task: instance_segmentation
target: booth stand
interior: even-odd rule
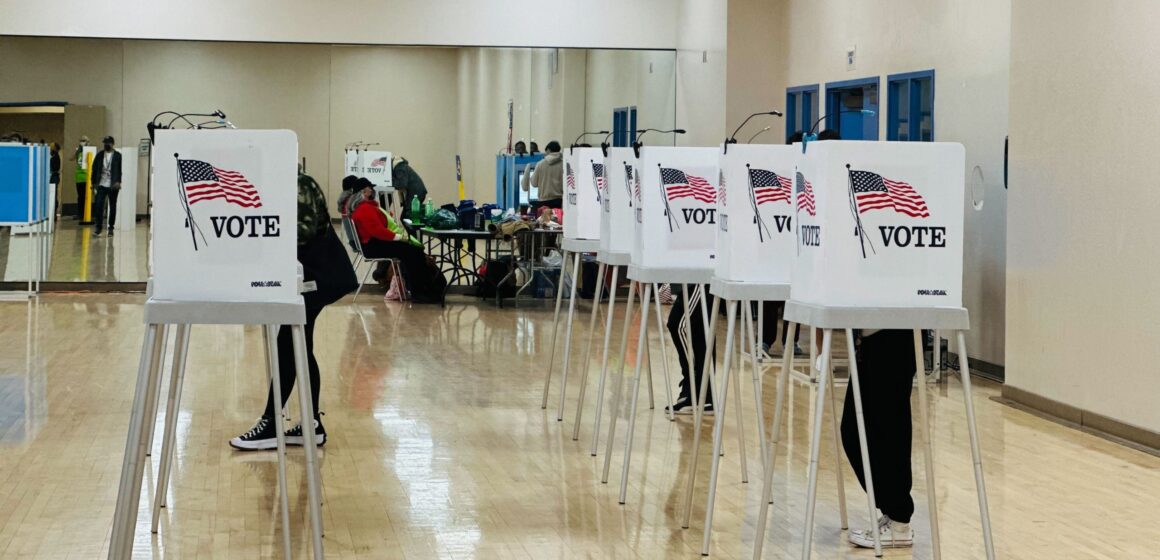
[[[602,172],[604,180],[600,185],[601,204],[600,241],[597,257],[599,282],[589,325],[589,333],[573,432],[573,441],[579,438],[591,353],[596,333],[595,322],[600,305],[606,269],[612,269],[602,350],[601,371],[597,391],[597,397],[590,454],[596,457],[600,432],[616,293],[622,267],[627,267],[631,262],[631,254],[634,238],[633,204],[632,191],[640,178],[634,171],[636,156],[631,148],[602,148],[604,155]],[[631,301],[626,312],[626,325],[622,333],[621,356],[627,347],[628,321],[631,315]],[[665,380],[669,378],[666,345],[660,345]],[[649,366],[649,395],[650,409],[655,407],[650,361]],[[656,315],[659,332],[665,332],[658,298]],[[635,294],[635,290],[630,287],[630,293]]]
[[[683,324],[692,325],[691,309],[707,296],[705,288],[712,276],[716,233],[716,182],[718,178],[717,150],[713,148],[641,147],[635,166],[633,197],[634,236],[628,278],[641,285],[641,316],[631,401],[622,467],[619,504],[625,503],[638,404],[643,361],[647,350],[648,324],[647,316],[653,293],[663,283],[678,283],[694,289],[681,289],[684,306]],[[623,384],[623,364],[627,359],[626,348],[622,348],[622,367],[614,388],[602,482],[607,483]],[[701,304],[701,318],[707,340],[712,338],[706,306]],[[694,427],[699,435],[703,409],[694,405]],[[626,343],[633,293],[630,287],[624,337]],[[716,394],[712,371],[705,370],[706,384]],[[656,312],[663,343],[663,321],[657,300]],[[670,403],[675,403],[671,396],[671,379],[664,380]],[[693,360],[691,341],[685,340],[686,354]],[[698,393],[694,377],[691,393]]]
[[[920,381],[925,370],[920,329],[955,330],[960,359],[966,364],[965,330],[969,327],[968,313],[961,305],[963,240],[964,152],[960,144],[936,143],[811,142],[798,159],[794,182],[797,255],[794,262],[790,301],[786,305],[786,318],[790,323],[786,344],[792,347],[796,323],[823,329],[820,367],[811,437],[807,499],[801,558],[811,558],[821,428],[830,382],[834,330],[844,331],[850,359],[850,380],[867,492],[868,520],[873,527],[877,512],[855,346],[855,329],[914,330],[915,372]],[[968,367],[961,374],[986,557],[993,560],[994,553]],[[941,558],[928,409],[927,383],[919,382],[919,439],[925,466],[933,558]],[[761,557],[787,379],[782,375],[777,398],[755,543],[754,559]],[[873,530],[876,557],[882,555],[879,533]],[[788,352],[782,366],[788,368]]]
[[[720,177],[717,200],[718,221],[715,269],[709,292],[716,296],[710,312],[710,332],[715,331],[721,300],[725,302],[727,322],[723,364],[715,382],[720,400],[715,400],[714,437],[704,529],[702,554],[708,556],[728,396],[734,359],[741,368],[744,342],[748,342],[759,441],[763,466],[768,456],[763,412],[761,368],[757,358],[757,344],[761,339],[750,309],[752,303],[789,300],[794,251],[794,239],[792,227],[792,179],[798,151],[793,147],[780,145],[723,145],[719,154]],[[683,528],[689,528],[699,452],[700,437],[694,437],[684,504]],[[744,423],[739,404],[737,410],[738,428],[744,442]],[[742,342],[735,347],[739,308],[741,317]],[[698,396],[699,405],[704,406],[707,391],[703,386]],[[844,498],[839,485],[839,496],[845,525]],[[733,386],[740,396],[739,375],[733,378]],[[786,355],[792,355],[792,346],[786,348]],[[788,377],[790,369],[778,373]],[[710,342],[708,351],[712,353],[714,344]],[[742,481],[748,482],[744,471]]]
[[[595,174],[602,171],[603,154],[599,148],[573,148],[564,155],[564,237],[562,245],[561,288],[557,290],[552,332],[552,340],[548,368],[546,373],[541,408],[546,410],[553,367],[555,363],[558,330],[563,293],[562,284],[567,273],[569,257],[572,261],[572,282],[570,290],[561,379],[559,402],[556,417],[557,421],[563,421],[563,416],[570,360],[572,327],[575,314],[577,285],[579,281],[581,254],[595,254],[600,248],[601,193],[604,177]],[[594,302],[594,307],[600,302],[598,297]]]
[[[146,326],[129,425],[113,525],[109,560],[127,560],[131,557],[146,456],[150,453],[161,390],[162,370],[170,326],[176,326],[173,368],[169,385],[162,454],[151,527],[156,533],[173,459],[176,424],[188,351],[189,332],[192,325],[264,325],[267,369],[276,399],[282,399],[275,334],[280,325],[291,327],[300,410],[304,423],[307,490],[314,559],[323,558],[319,479],[315,433],[309,421],[314,418],[306,356],[305,333],[306,314],[301,292],[314,289],[303,284],[295,257],[297,192],[283,187],[293,184],[298,140],[291,131],[189,130],[159,130],[156,134],[154,169],[154,276],[149,283],[144,317]],[[278,477],[285,558],[291,557],[283,415],[275,414],[278,456]],[[224,176],[230,179],[229,190],[218,183]]]

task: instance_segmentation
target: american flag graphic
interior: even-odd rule
[[[575,190],[575,180],[573,171],[570,163],[566,163],[566,169],[565,167],[566,177],[566,185],[569,190]]]
[[[816,209],[812,184],[808,182],[802,173],[796,172],[796,187],[797,207],[798,211],[805,210],[809,216],[816,216]]]
[[[605,188],[605,180],[604,165],[602,164],[593,162],[592,164],[593,172],[598,192],[603,193]]]
[[[635,176],[633,180],[634,186],[634,198],[637,205],[639,206],[641,202],[642,196],[639,175]]]
[[[698,201],[710,204],[715,203],[716,197],[715,189],[703,178],[693,175],[689,175],[678,169],[670,168],[660,168],[663,189],[669,202],[680,198],[692,198]]]
[[[871,210],[888,209],[912,217],[926,218],[930,216],[929,210],[922,196],[909,184],[905,182],[893,180],[872,172],[851,170],[850,175],[851,185],[860,215]]]
[[[783,177],[771,171],[763,169],[751,168],[749,172],[751,188],[753,189],[753,195],[757,205],[782,201],[789,204],[791,196],[792,183],[787,177]]]
[[[629,202],[629,206],[632,207],[632,202],[633,195],[632,190],[632,186],[635,182],[632,164],[624,163],[626,183],[625,181],[626,191]]]
[[[229,203],[248,208],[258,208],[262,206],[261,199],[255,187],[239,172],[222,169],[200,160],[179,160],[178,164],[181,181],[190,205],[206,200],[223,199]]]

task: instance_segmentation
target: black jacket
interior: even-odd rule
[[[101,177],[103,172],[104,160],[104,152],[103,150],[96,153],[93,159],[92,176],[91,174],[93,188],[99,187]],[[111,165],[111,181],[112,185],[118,185],[122,180],[122,154],[114,150],[112,154]]]
[[[428,193],[424,183],[420,176],[414,171],[407,160],[400,158],[399,163],[395,164],[392,169],[392,186],[399,190],[405,191],[408,197],[417,196],[422,200]]]

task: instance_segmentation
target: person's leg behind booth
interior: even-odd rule
[[[867,441],[873,478],[876,504],[882,515],[873,529],[849,531],[848,540],[859,547],[870,548],[874,546],[873,531],[878,530],[883,547],[907,547],[913,544],[913,532],[909,524],[915,508],[911,494],[912,482],[911,462],[912,428],[910,399],[915,371],[915,361],[912,330],[881,330],[863,337],[857,347],[856,355]],[[852,386],[848,384],[841,422],[841,438],[846,455],[862,487],[866,488]]]
[[[297,373],[294,354],[292,331],[290,326],[283,325],[278,332],[276,341],[282,402],[276,405],[272,383],[269,388],[267,401],[264,412],[255,425],[248,431],[230,441],[231,446],[242,451],[276,449],[275,414],[281,413],[289,399],[297,380]],[[307,305],[304,332],[314,418],[317,446],[326,444],[326,432],[320,420],[320,371],[314,352],[314,333],[316,320],[323,308]],[[286,444],[291,445],[302,445],[302,423],[300,419],[299,424],[286,432]]]
[[[707,348],[704,339],[704,328],[700,305],[703,302],[690,300],[689,321],[683,328],[684,316],[684,300],[681,290],[692,289],[690,285],[673,284],[673,303],[667,321],[667,327],[675,347],[681,369],[681,378],[677,400],[673,407],[673,414],[694,414],[693,404],[699,396],[700,386],[704,379],[704,361]],[[692,359],[694,363],[690,366],[690,358],[687,354],[683,340],[682,332],[689,332],[693,354]],[[713,412],[713,402],[712,395],[707,393],[705,412]]]

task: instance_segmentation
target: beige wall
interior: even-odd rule
[[[972,209],[970,192],[967,197],[964,275],[964,303],[970,312],[972,328],[967,337],[970,356],[998,364],[1004,364],[1005,294],[1006,192],[1002,185],[1004,137],[1007,133],[1011,0],[879,0],[860,2],[829,0],[781,0],[785,8],[771,6],[785,17],[779,41],[785,51],[786,85],[823,84],[834,81],[875,76],[880,76],[880,139],[886,139],[886,76],[892,73],[936,69],[935,116],[935,140],[961,143],[966,147],[968,187],[971,191],[972,171],[978,165],[985,180],[978,186],[985,204],[980,212]],[[857,46],[856,70],[847,70],[844,53],[847,46]],[[783,88],[778,105],[785,105]]]
[[[1160,360],[1160,299],[1155,298],[1159,245],[1153,231],[1160,200],[1155,178],[1160,175],[1160,130],[1150,124],[1160,121],[1160,107],[1140,102],[1141,94],[1160,87],[1160,43],[1154,39],[1160,4],[1149,0],[1122,0],[1111,4],[1072,0],[1019,0],[1012,11],[1010,192],[1007,267],[1007,383],[1014,387],[1155,432],[1160,432],[1160,377],[1156,365]]]
[[[728,13],[726,87],[726,117],[727,133],[731,133],[750,114],[765,110],[785,110],[786,68],[789,49],[784,38],[789,25],[786,16],[786,2],[766,0],[728,0]],[[772,127],[754,142],[777,143],[784,139],[785,123],[779,117],[754,117],[738,135],[739,141],[743,142],[766,126]]]
[[[726,37],[728,16],[726,0],[680,0],[677,23],[676,126],[687,130],[687,134],[678,136],[675,143],[682,146],[716,146],[722,142],[726,134]]]
[[[341,2],[322,2],[315,0],[202,0],[195,2],[121,0],[101,6],[85,0],[55,0],[47,3],[22,0],[0,0],[0,35],[23,35],[188,40],[368,44],[376,45],[517,46],[672,49],[675,45],[674,26],[676,11],[671,0],[584,0],[345,0]]]

